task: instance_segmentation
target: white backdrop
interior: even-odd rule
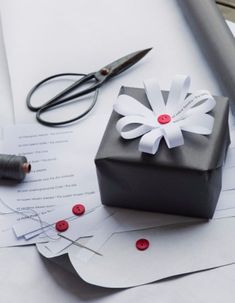
[[[111,109],[113,101],[121,85],[142,86],[142,79],[154,76],[158,78],[161,85],[165,89],[169,88],[170,81],[175,73],[183,73],[190,74],[193,81],[192,86],[193,90],[205,87],[215,94],[219,94],[219,89],[186,24],[179,10],[175,0],[119,1],[101,0],[50,0],[33,1],[27,0],[1,0],[1,10],[7,59],[7,64],[1,44],[0,59],[0,82],[1,102],[0,119],[1,123],[13,122],[9,77],[7,67],[8,63],[17,122],[34,122],[34,115],[26,110],[25,97],[30,87],[44,76],[59,72],[90,72],[129,52],[148,47],[154,46],[153,52],[129,72],[125,73],[102,88],[100,97],[95,112],[104,115],[104,121],[100,131],[101,136]],[[66,271],[47,260],[42,259],[34,247],[0,249],[0,298],[3,303],[14,302],[80,302],[205,302],[234,302],[235,266],[228,266],[167,281],[130,289],[117,291],[95,287],[87,284],[78,277]]]

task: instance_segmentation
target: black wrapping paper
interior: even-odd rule
[[[126,140],[121,138],[116,128],[116,123],[120,116],[115,112],[113,112],[109,121],[100,146],[95,160],[101,196],[102,203],[109,206],[113,206],[184,215],[208,218],[212,217],[216,206],[221,188],[222,167],[226,154],[227,148],[230,142],[228,124],[228,111],[229,107],[227,98],[221,97],[215,97],[216,105],[211,113],[215,118],[213,133],[209,136],[205,136],[184,132],[185,145],[172,149],[168,149],[163,139],[156,155],[145,154],[138,151],[139,138],[132,140]],[[135,98],[146,106],[149,106],[147,98],[143,89],[122,87],[121,92],[131,96]],[[163,92],[164,99],[167,98],[168,92]]]
[[[191,28],[194,35],[198,42],[200,47],[217,79],[218,83],[222,90],[224,95],[229,97],[231,107],[233,115],[235,115],[235,40],[223,17],[218,9],[214,0],[177,0],[182,11],[187,21]]]

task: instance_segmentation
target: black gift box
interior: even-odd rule
[[[216,101],[216,106],[210,113],[215,119],[212,134],[207,136],[184,132],[184,145],[171,149],[167,147],[165,142],[162,138],[159,149],[155,155],[144,154],[137,150],[140,138],[129,140],[122,139],[116,128],[116,123],[121,116],[115,112],[112,113],[97,154],[95,161],[101,197],[102,203],[109,206],[121,207],[200,217],[207,218],[211,218],[215,210],[221,188],[222,174],[222,167],[230,141],[228,123],[228,112],[229,108],[228,99],[224,97],[214,97]],[[126,94],[133,97],[148,107],[150,107],[144,90],[139,88],[122,87],[120,94]],[[168,92],[164,91],[163,96],[166,101]]]

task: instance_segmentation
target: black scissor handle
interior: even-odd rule
[[[63,90],[51,99],[45,103],[42,107],[44,107],[48,105],[51,105],[51,107],[57,106],[71,101],[84,95],[89,94],[97,89],[103,84],[104,80],[98,80],[95,75],[95,73],[91,73],[83,76],[83,77],[76,81],[74,83]],[[82,90],[77,93],[71,95],[70,93],[74,90],[80,87],[91,80],[95,81],[95,83],[87,88]],[[69,94],[68,98],[65,96]]]
[[[89,107],[83,112],[77,116],[71,119],[61,121],[57,122],[52,122],[45,120],[41,117],[42,114],[50,110],[50,109],[59,105],[58,102],[55,106],[55,104],[52,104],[46,105],[40,108],[36,113],[36,118],[38,122],[44,125],[49,126],[60,126],[68,124],[70,124],[79,120],[88,114],[92,109],[95,105],[97,101],[98,95],[99,90],[97,88],[95,91],[95,94]]]
[[[44,79],[38,83],[32,88],[28,94],[26,99],[27,107],[32,111],[37,112],[36,115],[37,120],[42,124],[48,126],[58,126],[72,123],[80,119],[89,113],[92,109],[96,103],[98,96],[98,89],[104,81],[97,80],[94,73],[89,74],[73,73],[62,73],[60,74],[56,74]],[[81,96],[91,93],[91,92],[95,91],[95,94],[89,107],[83,112],[74,118],[58,122],[52,122],[44,120],[41,116],[44,113],[55,108],[64,103],[69,102]],[[66,76],[80,76],[81,78],[79,79],[42,105],[37,107],[31,104],[31,99],[36,90],[40,88],[44,84],[56,78],[63,77]],[[79,92],[72,95],[70,93],[77,88],[88,82],[92,80],[96,82],[87,88],[82,90]],[[68,97],[64,97],[69,94],[70,94]]]
[[[84,77],[88,76],[86,74],[78,73],[59,73],[61,74],[56,74],[51,76],[44,79],[39,82],[34,86],[32,88],[29,92],[26,98],[26,102],[27,106],[30,110],[34,112],[38,111],[41,107],[43,107],[51,101],[51,100],[48,101],[44,104],[40,106],[33,106],[31,102],[31,99],[33,95],[41,86],[50,81],[57,78],[67,76],[75,76]]]

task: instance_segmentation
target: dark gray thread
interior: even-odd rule
[[[27,158],[23,156],[9,155],[4,154],[0,154],[0,178],[15,179],[13,180],[22,181],[25,177],[26,173],[23,169],[23,166],[26,162],[27,164]]]

